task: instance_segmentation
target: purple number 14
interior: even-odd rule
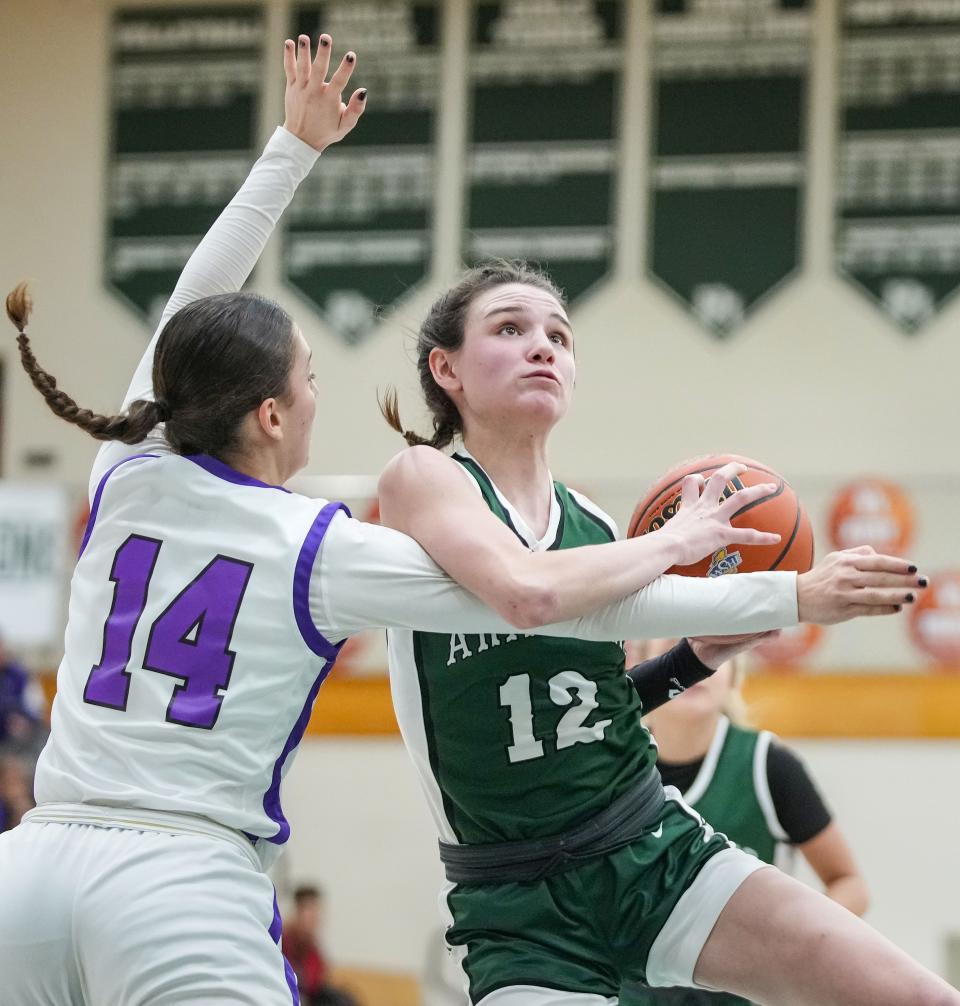
[[[166,721],[187,726],[209,729],[215,726],[236,655],[229,647],[239,610],[253,568],[252,564],[218,554],[170,603],[154,621],[148,635],[142,668],[179,678],[167,708]],[[162,545],[159,540],[133,534],[118,548],[109,577],[115,586],[112,607],[105,624],[101,660],[92,669],[84,690],[84,702],[126,711],[131,679],[130,664],[135,631],[146,606],[149,586]]]

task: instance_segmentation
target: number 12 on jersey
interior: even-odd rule
[[[556,730],[556,749],[561,750],[579,743],[591,743],[603,739],[605,729],[612,722],[609,718],[584,727],[585,721],[597,707],[597,684],[576,671],[566,670],[551,677],[547,683],[551,701],[558,706],[567,706],[574,702],[574,692],[578,702],[561,717]],[[545,752],[542,740],[535,738],[530,676],[526,673],[509,677],[499,690],[500,706],[508,709],[514,742],[506,748],[510,764],[544,757]]]
[[[142,668],[182,679],[175,687],[166,713],[166,722],[206,729],[215,726],[236,655],[229,647],[240,606],[253,568],[252,564],[218,554],[170,603],[154,621],[147,637]],[[133,638],[147,603],[149,588],[163,541],[131,534],[116,552],[110,576],[114,586],[112,606],[104,627],[103,648],[100,660],[91,670],[82,696],[87,703],[125,711],[129,695]]]

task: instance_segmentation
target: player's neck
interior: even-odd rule
[[[494,433],[481,428],[468,431],[463,438],[465,446],[502,493],[523,517],[530,528],[541,538],[546,532],[549,523],[553,492],[546,452],[546,437],[528,433],[505,437],[501,431]]]
[[[223,459],[224,463],[239,473],[271,486],[282,486],[288,476],[282,468],[277,452],[266,452],[252,451],[242,456],[236,455]]]
[[[658,718],[654,712],[648,719],[648,725],[657,743],[658,757],[661,761],[673,764],[684,764],[699,760],[705,757],[714,738],[719,720],[719,716],[711,716],[696,721],[671,715]]]

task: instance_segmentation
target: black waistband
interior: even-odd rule
[[[627,791],[594,817],[565,833],[526,840],[468,845],[439,844],[441,860],[444,864],[447,879],[453,883],[492,884],[535,881],[570,868],[587,859],[614,851],[641,837],[659,820],[665,800],[661,779],[654,766]]]

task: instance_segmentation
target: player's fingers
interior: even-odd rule
[[[776,483],[763,483],[758,485],[747,487],[732,494],[721,502],[719,509],[719,513],[724,516],[740,513],[752,504],[775,493],[777,489]]]
[[[850,618],[857,617],[883,615],[890,615],[899,613],[903,608],[899,605],[875,606],[853,605],[844,613]]]
[[[355,68],[357,59],[355,53],[351,51],[346,53],[337,69],[330,78],[330,85],[340,93],[344,90]]]
[[[913,603],[916,599],[916,594],[912,591],[908,591],[901,588],[881,588],[869,587],[858,589],[850,596],[850,600],[853,605],[860,606],[866,605],[873,606],[895,606]]]
[[[871,554],[859,553],[854,560],[855,567],[859,570],[865,572],[877,572],[918,576],[918,571],[916,565],[906,559],[888,555],[875,553],[871,549]]]
[[[728,538],[730,544],[757,545],[761,546],[778,544],[781,540],[781,535],[773,532],[765,532],[750,528],[742,528],[731,526]]]
[[[318,41],[316,54],[313,64],[312,71],[318,81],[325,82],[329,66],[330,58],[332,47],[332,39],[330,35],[326,34],[321,34]]]
[[[298,83],[305,86],[309,81],[311,76],[311,64],[310,41],[309,36],[302,34],[298,36],[297,57],[297,77]]]
[[[855,586],[865,588],[872,587],[897,588],[908,591],[915,587],[925,586],[927,582],[926,578],[915,575],[884,572],[874,572],[860,571],[853,577],[852,581]]]
[[[704,486],[704,480],[702,476],[698,474],[692,474],[685,476],[681,484],[681,506],[690,507],[696,503],[699,499]]]
[[[287,85],[292,85],[296,79],[296,45],[292,39],[287,39],[284,44],[283,62]]]
[[[709,489],[712,495],[715,494],[718,500],[722,494],[726,484],[746,470],[746,466],[742,464],[734,462],[729,462],[716,470],[707,480],[705,491]]]
[[[344,108],[341,114],[340,125],[340,132],[343,136],[354,127],[365,109],[367,96],[367,91],[364,87],[355,91]]]

